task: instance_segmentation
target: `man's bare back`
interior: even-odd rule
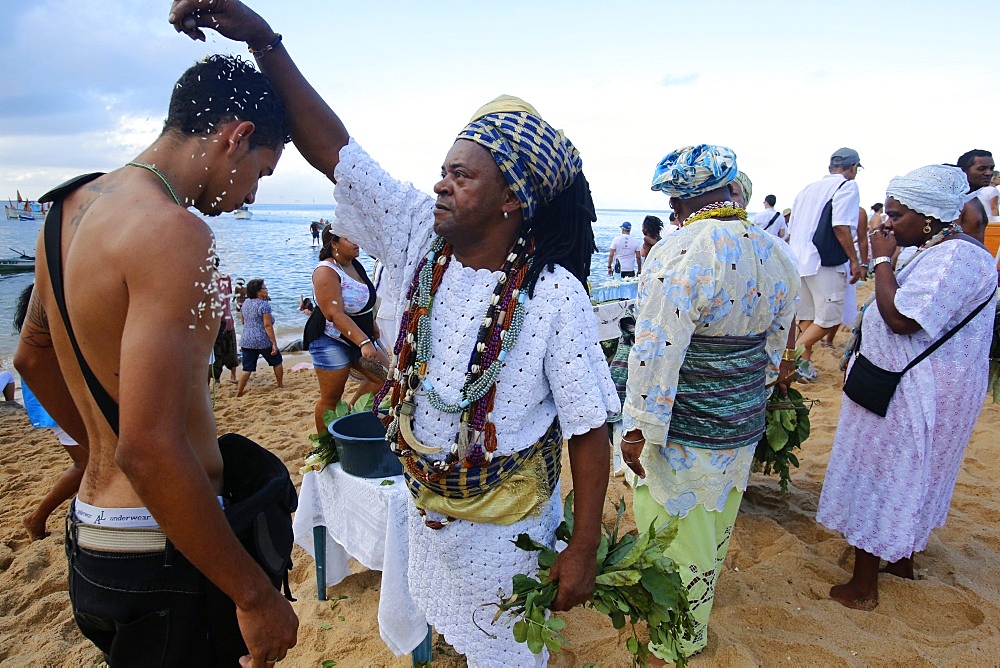
[[[214,243],[210,228],[198,217],[175,205],[157,179],[143,169],[127,166],[86,185],[70,195],[63,204],[63,248],[65,293],[68,313],[83,355],[104,387],[122,407],[122,434],[147,434],[150,448],[162,436],[187,439],[217,494],[221,487],[221,461],[204,371],[222,312],[214,282]],[[145,505],[115,461],[119,441],[96,405],[83,378],[71,363],[64,376],[70,392],[80,405],[91,445],[90,461],[78,497],[89,504],[105,507],[136,507]],[[48,317],[59,359],[75,360],[52,293],[46,264],[39,262],[37,294]],[[157,408],[179,400],[185,405],[183,413]],[[36,256],[45,257],[41,241]],[[161,422],[171,415],[171,425]]]

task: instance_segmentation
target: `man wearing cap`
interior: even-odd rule
[[[794,338],[791,322],[800,281],[794,263],[781,242],[748,221],[746,211],[731,200],[733,184],[738,172],[735,153],[723,146],[698,145],[671,152],[656,166],[652,188],[667,195],[681,225],[668,244],[657,244],[649,254],[639,284],[634,345],[630,352],[626,399],[623,408],[622,456],[632,473],[635,521],[640,530],[677,520],[678,532],[667,553],[678,564],[696,622],[696,636],[681,643],[680,651],[687,656],[704,648],[717,578],[724,559],[757,444],[765,428],[766,378],[790,377],[795,371],[783,352]],[[677,658],[668,647],[650,646],[654,654],[668,661]]]
[[[562,515],[559,480],[562,443],[567,439],[575,493],[573,537],[551,567],[550,580],[559,582],[553,609],[564,610],[588,600],[593,589],[610,460],[606,426],[607,415],[619,412],[620,403],[596,334],[596,321],[584,286],[594,245],[594,205],[576,147],[523,100],[503,95],[477,111],[444,157],[435,198],[391,177],[353,140],[342,123],[301,74],[267,22],[236,0],[205,7],[194,0],[174,1],[170,22],[194,38],[205,38],[199,27],[209,27],[228,37],[247,42],[287,109],[296,146],[311,164],[336,183],[336,228],[386,265],[402,318],[395,350],[398,363],[382,393],[391,399],[387,436],[401,459],[412,500],[400,525],[406,525],[409,593],[420,612],[472,666],[538,665],[546,662],[513,639],[510,618],[491,622],[492,613],[481,608],[512,592],[512,575],[537,573],[537,556],[511,544],[522,533],[551,546]],[[418,628],[413,647],[423,638]]]
[[[631,236],[631,224],[628,220],[621,225],[621,234],[615,237],[610,248],[608,263],[608,275],[612,275],[614,271],[614,262],[617,257],[620,268],[620,274],[622,278],[635,277],[641,269],[641,251],[642,245],[638,239]]]
[[[802,357],[805,361],[800,373],[803,380],[815,380],[816,372],[811,362],[812,346],[830,331],[839,328],[843,314],[845,293],[848,283],[856,283],[863,275],[853,240],[857,231],[860,197],[857,185],[854,181],[861,166],[858,152],[849,148],[840,148],[830,157],[829,174],[800,191],[793,202],[791,220],[789,225],[790,245],[797,262],[802,281],[797,317],[801,331],[795,345],[805,347]],[[832,201],[833,232],[848,258],[848,262],[839,266],[822,266],[819,253],[812,241],[826,204]]]

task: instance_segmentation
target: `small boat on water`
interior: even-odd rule
[[[5,207],[5,215],[7,219],[14,220],[30,221],[35,220],[43,220],[48,207],[36,201],[23,199],[18,191],[16,203],[9,199]]]
[[[0,258],[0,274],[18,273],[34,271],[35,265],[35,257],[26,254],[22,251],[11,249],[13,252],[18,254],[17,257],[7,258]]]
[[[234,211],[234,219],[249,219],[252,215],[249,209],[245,204],[238,209]]]

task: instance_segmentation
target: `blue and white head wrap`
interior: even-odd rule
[[[689,146],[671,152],[660,161],[654,172],[651,190],[664,192],[668,196],[689,199],[726,185],[735,179],[738,172],[735,153],[728,147],[704,144],[694,146]]]
[[[534,108],[519,98],[503,95],[479,108],[470,122],[458,135],[457,139],[470,140],[488,149],[510,187],[520,202],[525,222],[531,220],[539,206],[550,202],[559,194],[568,188],[582,169],[582,161],[577,150],[561,131],[553,128],[543,120]]]

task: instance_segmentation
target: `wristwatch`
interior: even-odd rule
[[[893,259],[889,256],[879,256],[874,259],[871,264],[871,270],[874,271],[877,266],[884,263],[891,263]]]

